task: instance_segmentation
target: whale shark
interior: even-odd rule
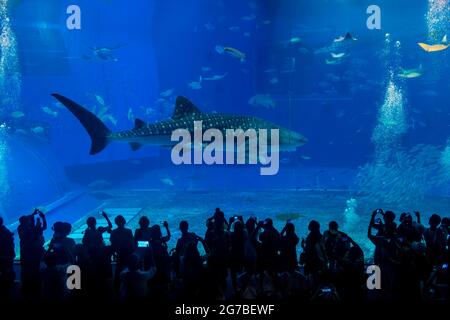
[[[157,145],[165,147],[173,147],[178,143],[171,140],[172,133],[178,129],[185,129],[192,133],[195,131],[194,122],[202,122],[203,130],[216,129],[225,134],[226,130],[231,129],[235,130],[240,129],[244,131],[251,129],[257,130],[264,129],[268,130],[275,129],[279,129],[279,151],[294,151],[298,147],[304,145],[308,140],[301,134],[291,130],[254,116],[236,115],[203,112],[189,100],[181,95],[176,98],[175,107],[171,118],[153,123],[146,123],[140,119],[135,119],[135,126],[130,130],[118,132],[112,132],[98,117],[88,110],[70,99],[57,93],[51,95],[67,108],[78,120],[87,132],[91,139],[90,155],[98,154],[109,144],[115,142],[120,142],[129,143],[133,151],[137,150],[144,145]]]

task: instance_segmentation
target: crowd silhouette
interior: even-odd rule
[[[278,301],[367,301],[375,300],[449,301],[449,220],[433,213],[426,227],[422,224],[420,214],[401,213],[398,224],[394,212],[377,209],[372,214],[367,233],[368,238],[375,246],[374,257],[365,257],[362,249],[349,235],[340,230],[337,222],[331,221],[324,233],[316,220],[309,221],[307,237],[300,239],[296,233],[294,224],[288,220],[280,233],[269,218],[259,221],[254,217],[231,216],[228,220],[218,207],[206,223],[206,230],[203,237],[189,231],[189,224],[186,220],[179,223],[180,236],[174,248],[169,251],[168,245],[171,235],[168,223],[151,225],[150,220],[144,216],[139,219],[139,227],[134,232],[126,226],[125,217],[117,215],[113,224],[106,213],[101,213],[108,226],[97,226],[96,218],[90,216],[80,244],[69,237],[73,226],[67,222],[57,222],[52,225],[53,236],[46,246],[43,234],[47,226],[45,214],[37,210],[32,214],[20,217],[17,231],[20,250],[20,261],[15,261],[14,233],[7,229],[0,217],[0,299],[22,300],[32,299],[77,301],[81,299],[101,298],[124,301],[187,301],[236,300],[259,301],[267,299]],[[367,279],[366,268],[369,263],[377,265],[381,271],[381,290],[369,290],[366,283]],[[80,290],[70,290],[66,285],[68,265],[78,265],[82,273]],[[105,245],[104,233],[110,233],[110,245]]]

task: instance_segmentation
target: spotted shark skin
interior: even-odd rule
[[[228,129],[241,129],[245,131],[248,129],[275,129],[280,128],[272,124],[254,117],[236,116],[217,114],[209,114],[205,113],[203,114],[190,115],[181,119],[173,120],[173,119],[161,121],[153,124],[149,124],[126,131],[111,134],[108,138],[114,140],[127,140],[136,138],[140,139],[153,136],[170,136],[174,130],[181,129],[185,129],[192,133],[194,132],[194,121],[202,121],[202,130],[205,131],[209,129],[217,129],[224,133]]]
[[[143,145],[151,145],[172,146],[176,144],[176,141],[171,141],[171,137],[173,132],[178,129],[183,129],[187,130],[192,134],[194,131],[194,121],[202,121],[202,130],[203,132],[209,129],[216,129],[221,131],[224,137],[227,129],[241,129],[245,131],[249,129],[253,129],[258,132],[261,129],[279,129],[280,142],[280,149],[293,149],[306,143],[307,139],[300,134],[267,121],[256,117],[202,112],[186,98],[181,96],[177,97],[174,113],[171,119],[148,124],[139,119],[135,119],[135,127],[130,130],[112,133],[96,116],[86,109],[69,99],[58,94],[53,94],[53,96],[75,115],[91,137],[92,142],[90,154],[95,154],[103,150],[107,144],[115,141],[130,143],[133,150],[137,150]]]

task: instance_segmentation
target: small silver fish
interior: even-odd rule
[[[256,107],[260,106],[266,108],[272,108],[276,107],[276,103],[275,102],[269,94],[258,94],[256,95],[255,95],[249,99],[248,103],[253,106]]]
[[[43,112],[44,112],[49,115],[55,117],[57,117],[58,113],[58,112],[51,109],[51,108],[44,106],[46,107],[42,107]]]
[[[244,53],[237,49],[232,47],[225,47],[218,45],[214,47],[216,48],[215,49],[219,54],[223,54],[226,53],[232,56],[242,61],[240,62],[244,62],[246,57],[245,53]]]
[[[272,84],[277,84],[279,82],[278,78],[274,77],[275,78],[272,78],[268,81]]]
[[[165,97],[165,98],[169,97],[173,94],[174,90],[172,89],[168,89],[168,90],[161,92],[160,95],[161,97]]]
[[[222,75],[214,75],[210,77],[203,77],[202,80],[209,81],[215,81],[220,80],[227,76],[228,73],[226,73]]]
[[[160,181],[164,184],[170,186],[174,186],[174,183],[172,179],[168,178],[161,178]]]
[[[16,119],[21,118],[25,116],[25,113],[21,111],[15,111],[11,113],[11,117]]]
[[[41,134],[45,132],[43,131],[45,131],[43,127],[38,126],[33,128],[32,127],[31,132],[32,132],[36,134]]]
[[[189,87],[194,90],[198,90],[202,89],[202,84],[201,86],[202,78],[200,75],[199,81],[193,81],[189,83],[188,84]]]
[[[243,16],[241,19],[241,20],[246,21],[251,21],[256,19],[256,15],[255,14],[251,14],[247,16]]]

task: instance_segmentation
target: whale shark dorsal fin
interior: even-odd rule
[[[186,98],[182,96],[178,96],[176,100],[174,112],[172,116],[172,119],[176,120],[177,119],[181,119],[194,114],[198,114],[202,113],[193,103]]]
[[[134,129],[138,129],[143,127],[145,126],[145,122],[143,120],[136,118],[135,120],[135,124]]]

